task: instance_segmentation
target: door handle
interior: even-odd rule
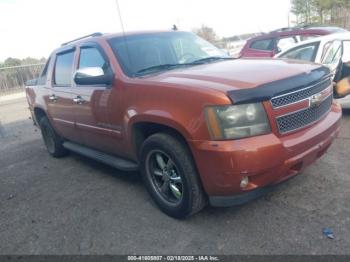
[[[86,101],[79,95],[77,97],[73,98],[73,101],[78,104],[82,104]]]
[[[58,99],[56,95],[54,94],[53,94],[49,96],[49,101],[54,102],[56,102]]]

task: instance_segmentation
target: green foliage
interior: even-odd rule
[[[11,57],[7,58],[4,62],[4,65],[7,66],[17,66],[21,65],[21,60],[16,58],[12,58]]]
[[[208,41],[209,42],[214,43],[216,42],[218,37],[217,36],[213,28],[212,28],[205,25],[200,26],[202,27],[193,30],[194,34],[195,33],[202,38]]]
[[[310,24],[314,23],[319,24],[331,24],[344,27],[347,26],[347,21],[349,21],[350,11],[350,0],[291,0],[292,7],[290,11],[297,16],[297,24]]]
[[[46,59],[44,58],[39,59],[30,57],[28,57],[24,59],[21,59],[9,57],[3,62],[0,62],[0,68],[5,67],[9,67],[25,65],[38,64],[42,64],[46,62]]]
[[[20,90],[23,90],[23,85],[24,87],[26,81],[37,77],[41,71],[43,63],[47,62],[45,58],[39,59],[31,58],[29,57],[24,59],[10,58],[12,57],[6,59],[3,63],[0,63],[0,94],[7,93]]]

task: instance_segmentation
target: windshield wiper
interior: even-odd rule
[[[167,70],[181,66],[185,66],[189,64],[159,64],[161,65],[157,65],[145,68],[140,70],[136,72],[136,75],[139,75],[143,73],[150,72],[154,71]]]
[[[190,66],[203,64],[209,62],[220,60],[230,60],[235,58],[229,57],[223,57],[211,56],[213,57],[208,57],[196,60],[192,62],[187,63],[167,64],[162,64],[149,67],[138,70],[135,74],[135,76],[139,76],[149,72],[155,72],[164,70],[168,70],[173,69],[179,67]]]
[[[235,59],[231,57],[226,57],[214,56],[210,56],[212,57],[208,57],[200,59],[193,61],[190,63],[188,64],[200,64],[214,61],[221,60],[231,60]]]

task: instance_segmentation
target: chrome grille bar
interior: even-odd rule
[[[331,85],[331,78],[327,78],[314,85],[298,90],[278,96],[272,98],[271,101],[272,107],[275,109],[281,107],[301,101],[310,97],[311,96],[320,92]]]
[[[333,95],[329,95],[319,106],[309,107],[309,108],[294,112],[276,118],[278,129],[281,134],[285,134],[303,128],[312,124],[320,119],[329,112],[333,99]]]

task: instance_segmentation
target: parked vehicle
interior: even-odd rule
[[[232,59],[211,44],[191,33],[178,32],[146,32],[104,35],[97,33],[65,44],[52,53],[36,85],[26,87],[27,98],[34,121],[40,127],[48,152],[55,157],[63,157],[71,150],[123,170],[140,170],[146,187],[159,208],[170,216],[182,218],[198,212],[209,202],[212,206],[230,206],[244,203],[264,193],[272,186],[294,176],[325,153],[340,130],[341,107],[333,101],[330,71],[327,67],[310,63],[257,59]]]
[[[240,57],[273,57],[277,54],[290,47],[300,42],[321,36],[335,33],[340,32],[347,32],[347,30],[340,28],[336,27],[320,26],[303,26],[305,27],[284,28],[273,31],[269,33],[265,34],[249,39],[245,45],[242,49],[240,53]]]
[[[304,60],[310,62],[321,63],[324,65],[329,67],[334,77],[334,81],[338,82],[342,79],[350,76],[350,32],[342,33],[334,34],[313,39],[299,44],[277,55],[276,58],[280,58]],[[338,100],[343,108],[350,108],[350,97],[346,97]]]

